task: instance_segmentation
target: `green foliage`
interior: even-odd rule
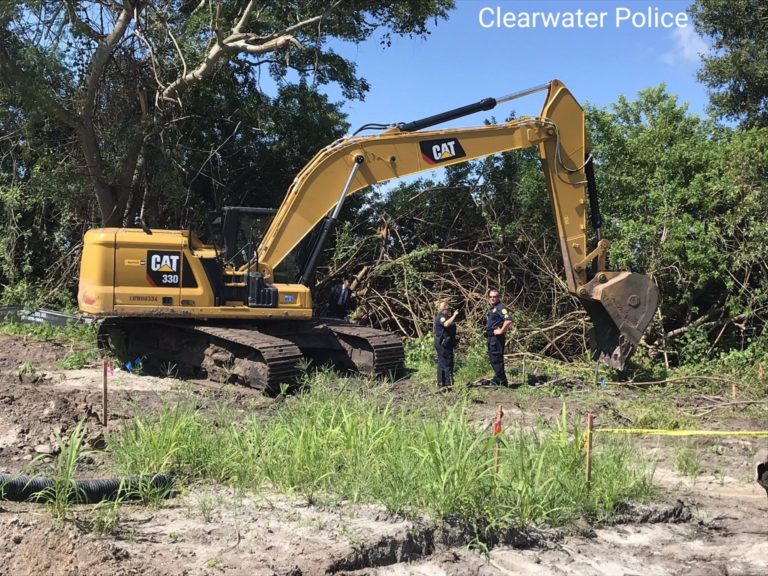
[[[67,519],[71,508],[71,504],[81,498],[76,482],[75,475],[78,463],[91,451],[83,447],[85,427],[85,420],[80,420],[75,428],[66,440],[62,438],[60,431],[54,430],[55,440],[61,450],[54,460],[53,485],[38,494],[38,499],[47,503],[52,513],[53,517],[59,520]],[[40,455],[33,463],[47,457],[47,455]]]
[[[710,347],[710,345],[706,330],[699,326],[692,326],[689,330],[684,333],[680,339],[681,348],[680,349],[680,358],[682,363],[693,365],[701,364],[707,360]]]
[[[760,311],[766,304],[765,269],[768,255],[763,241],[766,225],[759,206],[768,200],[765,178],[757,176],[768,168],[768,145],[764,128],[739,133],[717,126],[688,113],[663,87],[641,91],[634,103],[623,98],[609,111],[591,110],[588,117],[599,168],[597,176],[607,223],[606,237],[612,238],[611,266],[627,267],[650,274],[661,288],[661,322],[651,328],[657,340],[663,331],[678,336],[666,342],[673,362],[696,364],[725,350],[743,346],[745,339],[762,330],[764,315]]]
[[[693,480],[701,473],[701,467],[697,447],[695,443],[686,443],[677,448],[674,455],[674,465],[676,470],[689,477]]]
[[[487,351],[487,340],[480,331],[474,330],[466,335],[456,360],[455,382],[460,385],[465,383],[477,381],[479,379],[490,374],[492,370],[490,366]]]
[[[692,373],[695,380],[695,375],[716,378],[703,387],[703,391],[719,394],[725,394],[730,393],[730,384],[734,384],[738,390],[739,398],[744,399],[758,400],[768,397],[768,341],[764,334],[748,341],[741,347],[723,351],[714,358],[686,367],[686,373]]]
[[[404,341],[406,357],[406,366],[413,368],[417,367],[420,363],[433,362],[435,353],[434,342],[434,336],[430,335],[417,338],[411,338]]]
[[[95,347],[91,348],[81,348],[77,349],[73,347],[64,358],[57,362],[57,364],[61,369],[70,370],[80,369],[93,364],[99,358],[99,352]]]
[[[209,479],[253,489],[266,484],[302,495],[310,501],[341,498],[357,502],[381,502],[394,512],[427,512],[437,518],[452,516],[471,523],[480,518],[499,528],[545,522],[560,524],[582,514],[609,516],[624,499],[646,497],[650,492],[649,475],[639,464],[637,454],[625,443],[602,442],[596,452],[591,496],[584,489],[584,460],[581,430],[569,427],[566,410],[555,427],[534,431],[512,428],[505,430],[497,464],[493,438],[472,426],[463,407],[431,407],[417,413],[398,410],[385,400],[386,390],[352,379],[329,387],[322,372],[310,381],[312,392],[292,399],[277,413],[266,419],[207,421],[191,407],[168,406],[158,418],[142,416],[108,443],[125,473],[164,469],[181,475],[189,480]]]
[[[720,116],[740,120],[744,128],[755,126],[768,126],[768,25],[768,7],[763,0],[696,0],[690,8],[690,13],[697,32],[712,40],[712,50],[703,56],[703,65],[699,73],[699,79],[711,89],[710,100],[713,109]]]
[[[73,344],[77,343],[95,346],[98,328],[95,323],[68,323],[63,326],[42,322],[28,323],[16,321],[9,315],[0,325],[0,331],[7,334],[36,338],[40,340],[56,340]]]
[[[324,2],[268,2],[241,25],[243,3],[231,2],[198,7],[182,2],[155,3],[124,11],[124,5],[84,1],[66,11],[54,0],[7,2],[0,15],[0,36],[4,37],[0,69],[0,213],[4,225],[0,235],[0,279],[4,302],[45,303],[51,306],[73,305],[81,237],[90,225],[131,226],[140,212],[151,227],[203,229],[208,213],[225,205],[277,206],[295,175],[314,153],[347,131],[340,103],[331,103],[317,88],[336,83],[345,97],[361,99],[369,87],[352,62],[338,55],[330,46],[332,40],[358,42],[376,38],[388,46],[396,36],[427,36],[431,22],[446,18],[453,0],[390,2],[359,0],[331,6]],[[231,47],[219,51],[206,72],[187,77],[178,93],[162,95],[163,89],[202,63],[220,32],[237,26],[251,45],[289,34],[295,41],[257,57],[242,57]]]
[[[432,334],[417,338],[408,338],[404,340],[404,344],[406,357],[406,368],[413,371],[412,378],[419,381],[431,381],[436,379],[435,375],[436,371],[436,354],[434,342],[434,337]]]

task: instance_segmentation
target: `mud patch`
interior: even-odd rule
[[[611,524],[628,524],[633,523],[637,524],[656,523],[664,522],[669,523],[675,523],[688,522],[693,519],[693,514],[689,505],[686,505],[682,500],[678,500],[673,504],[639,504],[635,503],[625,504],[621,507],[616,516],[612,519]]]

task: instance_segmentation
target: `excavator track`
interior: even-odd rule
[[[402,339],[394,334],[388,332],[367,327],[340,322],[339,323],[326,321],[327,327],[338,339],[347,351],[360,372],[376,375],[397,374],[403,370],[405,357]]]
[[[395,334],[334,319],[326,318],[288,323],[262,323],[258,325],[238,323],[205,323],[164,319],[107,317],[101,323],[99,329],[99,346],[126,360],[140,359],[145,368],[154,373],[177,373],[181,375],[202,376],[214,381],[237,383],[273,394],[279,393],[281,385],[294,383],[302,376],[302,361],[306,358],[315,362],[317,366],[330,365],[343,370],[375,376],[400,374],[404,368],[404,350],[401,338]]]
[[[208,325],[194,325],[193,329],[198,332],[206,334],[216,339],[213,343],[234,343],[240,346],[256,351],[261,358],[261,366],[256,359],[247,360],[252,366],[244,365],[244,371],[251,371],[253,375],[243,374],[246,383],[252,378],[263,382],[268,390],[279,390],[280,383],[289,383],[298,379],[302,373],[299,365],[302,359],[302,354],[298,347],[289,341],[260,332],[254,329],[220,327]],[[233,358],[234,363],[238,360]]]
[[[280,385],[295,382],[302,374],[300,366],[302,354],[299,348],[290,341],[264,333],[251,327],[193,323],[152,319],[124,318],[105,318],[99,328],[99,346],[125,359],[140,358],[144,364],[154,372],[180,371],[185,374],[202,375],[210,379],[225,382],[234,382],[275,394],[280,391]]]

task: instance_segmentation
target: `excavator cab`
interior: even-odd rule
[[[263,234],[276,211],[275,209],[232,206],[228,206],[213,215],[208,222],[209,235],[226,265],[238,268],[247,264],[254,258]]]
[[[277,307],[277,290],[266,284],[258,269],[258,247],[264,232],[276,210],[265,208],[226,206],[209,221],[208,226],[211,240],[216,248],[218,268],[222,277],[220,283],[215,281],[221,287],[213,289],[221,295],[219,300],[246,303],[249,307],[272,308]]]

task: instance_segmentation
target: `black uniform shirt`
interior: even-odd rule
[[[456,338],[456,326],[454,322],[449,326],[443,326],[449,317],[445,312],[438,312],[434,320],[434,324],[435,342],[438,344],[447,348],[452,348],[455,346]]]
[[[486,330],[489,336],[491,335],[493,330],[502,326],[505,321],[512,320],[511,311],[500,302],[488,309],[487,317]]]

